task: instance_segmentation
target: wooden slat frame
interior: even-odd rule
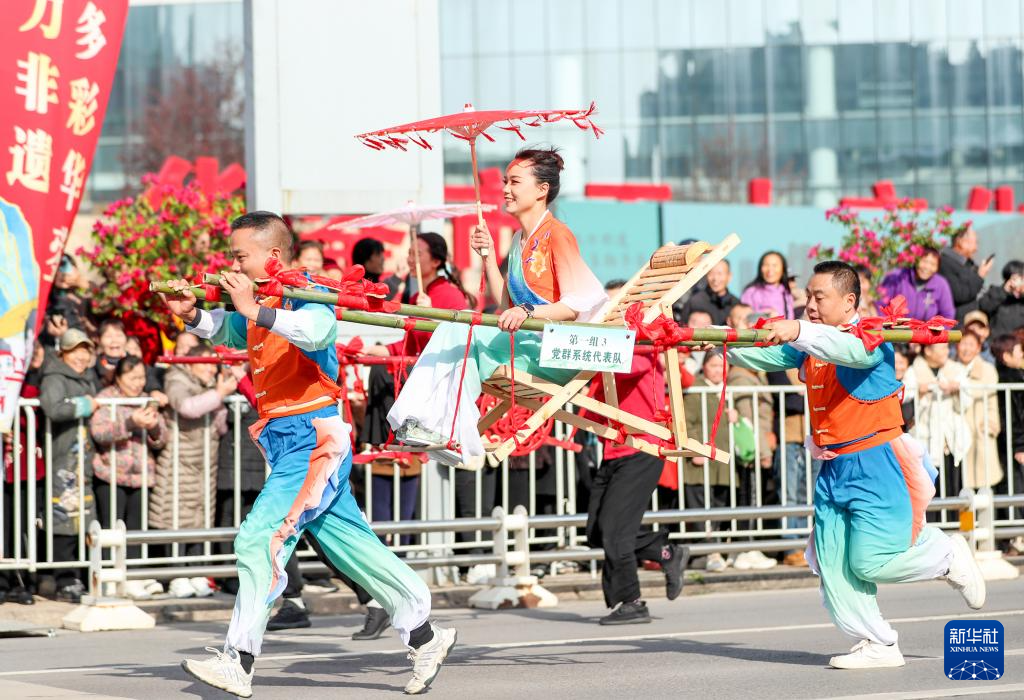
[[[670,348],[665,352],[672,418],[671,430],[621,410],[614,392],[614,378],[607,373],[601,373],[605,389],[606,402],[596,401],[585,394],[586,387],[597,373],[593,371],[582,371],[563,387],[520,371],[516,372],[516,402],[534,411],[516,434],[521,442],[552,417],[603,437],[614,439],[619,437],[618,431],[564,410],[564,406],[571,402],[585,409],[621,423],[624,427],[665,439],[675,437],[676,445],[686,445],[682,450],[664,450],[646,440],[627,434],[625,444],[650,454],[669,457],[699,455],[711,458],[711,447],[698,442],[686,434],[677,348]],[[677,282],[650,301],[644,300],[644,322],[649,323],[662,314],[671,314],[673,304],[698,282],[739,244],[740,238],[734,232],[717,245],[697,249],[697,258],[685,266],[686,271]],[[651,269],[649,261],[621,288],[604,305],[597,316],[609,325],[621,326],[627,298],[643,290],[649,280],[656,279],[661,283],[674,268]],[[506,365],[498,369],[492,377],[499,381],[498,387],[491,385],[490,378],[482,384],[482,390],[502,401],[479,421],[483,431],[495,422],[511,405],[507,383],[511,382],[511,373]],[[486,447],[496,460],[504,460],[515,448],[515,440],[510,438],[500,443],[492,443]],[[715,460],[727,462],[732,458],[726,451],[715,450]],[[547,394],[546,400],[538,400],[533,392]],[[504,389],[500,385],[502,381],[507,382]]]

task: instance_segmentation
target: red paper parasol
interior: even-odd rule
[[[405,124],[357,135],[358,140],[377,151],[390,147],[405,151],[409,142],[426,149],[433,149],[423,135],[445,130],[455,137],[470,142],[472,173],[476,198],[478,222],[483,225],[476,151],[476,138],[481,135],[492,143],[495,139],[486,131],[493,126],[502,130],[514,132],[524,142],[523,127],[534,127],[568,120],[581,129],[592,131],[596,139],[604,132],[591,120],[596,111],[596,105],[592,102],[588,109],[570,110],[496,110],[476,111],[471,104],[466,104],[463,112]],[[486,249],[481,252],[486,256]]]

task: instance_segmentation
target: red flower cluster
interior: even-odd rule
[[[864,265],[869,271],[876,287],[886,272],[897,267],[908,267],[913,265],[926,247],[941,248],[947,243],[943,240],[965,230],[971,225],[970,220],[958,226],[954,225],[951,218],[952,208],[943,207],[935,211],[929,219],[927,213],[916,209],[911,199],[903,199],[896,204],[887,206],[883,216],[865,222],[857,212],[838,207],[826,211],[826,219],[838,223],[846,229],[838,249],[821,245],[812,246],[808,254],[808,258],[818,260],[839,259],[854,265]]]
[[[92,292],[94,309],[100,314],[109,314],[129,320],[140,327],[144,322],[160,326],[170,323],[170,315],[159,296],[148,291],[150,281],[193,277],[223,269],[227,264],[229,221],[244,212],[244,198],[239,194],[206,193],[194,181],[184,185],[159,184],[153,174],[143,177],[143,184],[151,186],[147,194],[118,200],[109,205],[93,229],[95,245],[90,248],[79,248],[75,253],[87,261],[103,280]]]

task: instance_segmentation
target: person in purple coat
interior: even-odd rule
[[[790,320],[795,318],[795,307],[793,297],[788,286],[789,273],[785,257],[777,251],[768,251],[762,255],[758,263],[758,275],[744,290],[741,297],[741,302],[750,306],[754,313],[766,314],[770,317],[782,317]]]
[[[926,321],[937,315],[948,318],[955,318],[955,308],[950,287],[945,278],[938,274],[940,259],[940,254],[936,249],[928,247],[923,250],[913,267],[896,269],[886,274],[881,283],[882,295],[886,302],[898,295],[905,297],[911,318]]]

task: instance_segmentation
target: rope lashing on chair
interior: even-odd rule
[[[693,340],[693,329],[681,326],[664,313],[647,322],[643,318],[645,310],[642,302],[635,302],[626,311],[624,316],[627,326],[636,331],[636,340],[649,340],[660,352],[684,342]],[[727,349],[727,343],[739,340],[736,329],[725,329],[726,337],[722,345],[724,366],[722,391],[717,412],[710,433],[710,443],[712,460],[716,453],[715,441],[724,407],[727,378],[728,364],[724,353]],[[655,417],[664,419],[665,415],[663,408]],[[620,427],[620,438],[625,430]],[[663,446],[659,445],[659,453]]]
[[[544,422],[536,431],[532,431],[528,437],[520,439],[519,446],[511,452],[509,456],[524,456],[544,446],[551,445],[578,452],[583,448],[571,441],[576,431],[575,427],[566,440],[557,440],[551,436],[554,423],[554,417]],[[509,410],[496,420],[483,433],[489,440],[503,442],[520,429],[525,419],[532,415],[531,410],[517,403],[515,411]],[[484,392],[479,399],[479,407],[482,415],[494,410],[500,400]]]
[[[510,355],[510,410],[509,414],[511,425],[509,426],[510,432],[510,436],[517,450],[521,448],[520,441],[518,435],[518,426],[515,419],[517,407],[515,397],[516,382],[515,375],[515,331],[509,332]]]
[[[392,367],[392,371],[394,390],[394,397],[397,400],[402,384],[408,377],[408,372],[406,363],[398,363]],[[400,356],[405,357],[407,354],[407,349],[410,333],[415,329],[416,319],[408,316],[403,323],[403,328],[404,332],[402,342]]]

